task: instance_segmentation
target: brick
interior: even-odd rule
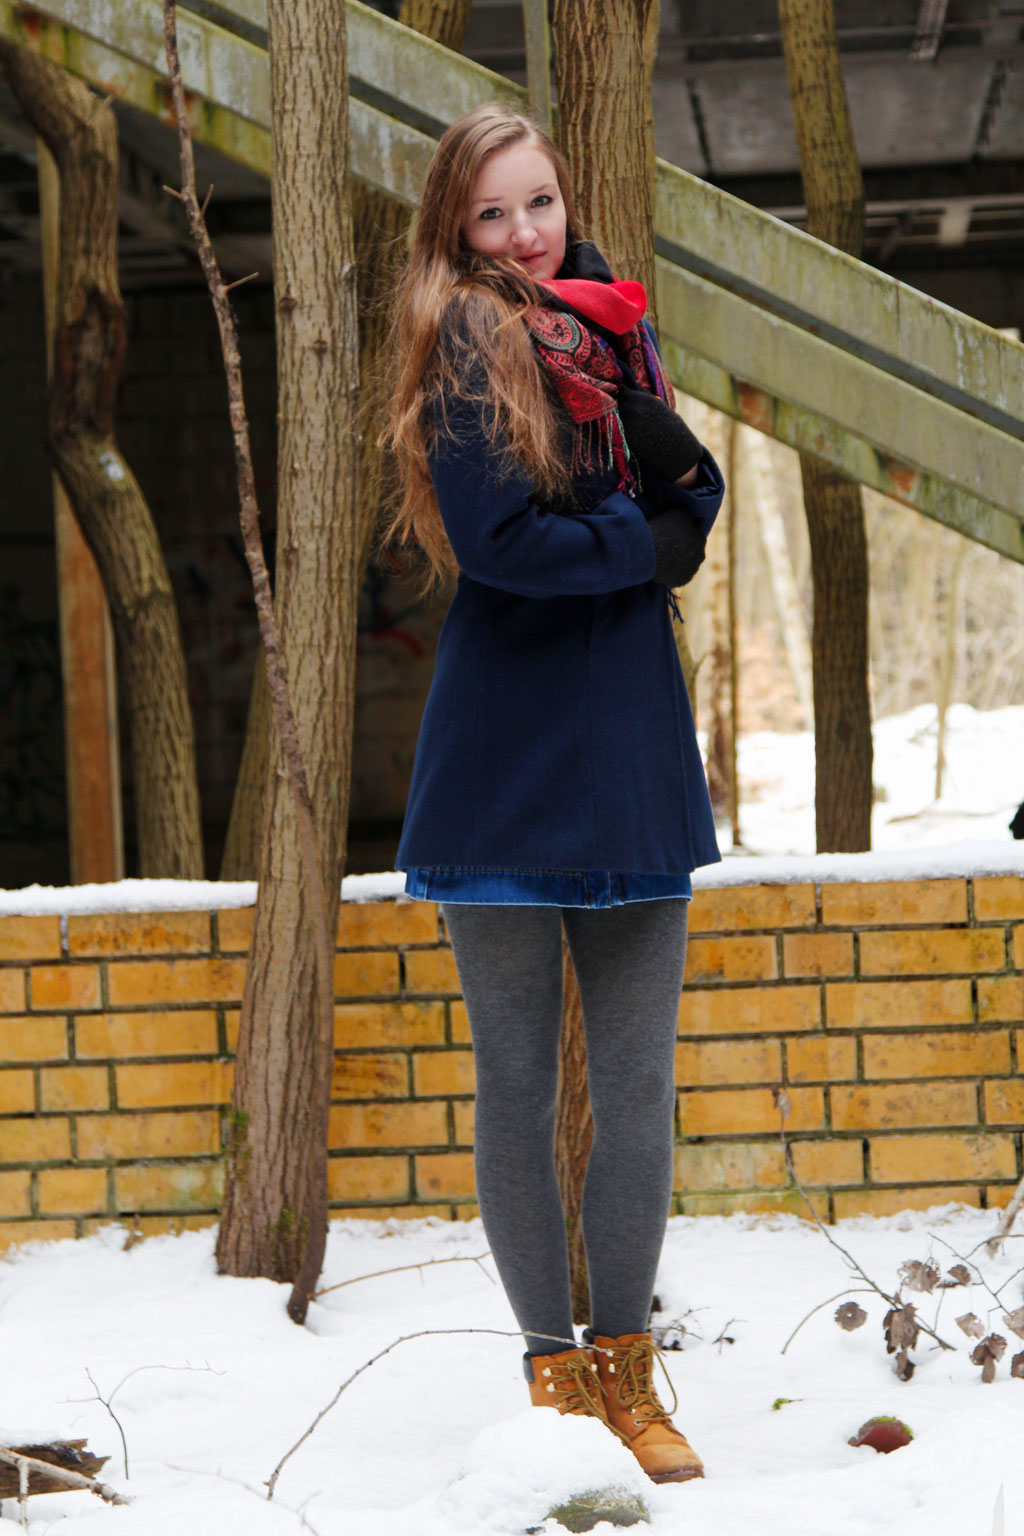
[[[860,938],[860,972],[861,976],[904,974],[955,973],[960,975],[983,971],[1001,970],[1005,965],[1005,943],[1002,930],[939,930],[924,931],[911,930],[863,933]]]
[[[966,880],[961,878],[912,881],[891,881],[864,883],[822,884],[822,923],[828,926],[853,926],[967,922]]]
[[[240,1001],[244,981],[245,961],[208,957],[198,959],[134,961],[116,961],[108,964],[107,973],[109,1002],[111,1006],[199,1002]]]
[[[452,1207],[454,1219],[460,1221],[466,1221],[478,1219],[480,1215],[479,1207],[476,1201],[461,1201]]]
[[[71,1156],[69,1122],[66,1118],[56,1117],[51,1118],[27,1117],[0,1121],[0,1162],[13,1163],[66,1160]]]
[[[906,1034],[865,1037],[863,1044],[864,1076],[869,1080],[894,1078],[1005,1075],[1010,1071],[1010,1045],[1008,1033],[1000,1030],[944,1033],[921,1032]]]
[[[255,907],[245,907],[224,909],[217,912],[218,947],[223,952],[238,952],[247,953],[250,946]]]
[[[689,931],[694,934],[751,929],[771,929],[814,925],[816,918],[815,891],[813,884],[792,884],[788,885],[761,885],[695,889],[689,916]]]
[[[682,994],[679,1012],[679,1035],[770,1033],[821,1029],[821,989],[815,985],[704,991],[686,989]]]
[[[705,1086],[771,1082],[781,1081],[781,1045],[775,1040],[754,1039],[743,1041],[684,1041],[677,1045],[675,1063],[677,1084],[681,1086]]]
[[[789,1181],[782,1149],[779,1140],[766,1143],[682,1143],[676,1148],[674,1188],[680,1191],[706,1192],[717,1190],[785,1187]]]
[[[959,1203],[976,1206],[980,1205],[980,1192],[977,1186],[967,1185],[932,1186],[892,1190],[869,1189],[838,1192],[833,1197],[836,1220],[861,1215],[885,1216],[898,1214],[905,1210],[921,1210],[950,1203]]]
[[[335,1105],[330,1109],[329,1148],[407,1147],[442,1146],[449,1144],[446,1106],[439,1102],[407,1102],[398,1104],[358,1105]]]
[[[437,1154],[423,1154],[415,1157],[417,1192],[427,1199],[471,1197],[475,1195],[475,1180],[473,1155],[467,1152],[450,1152]]]
[[[41,1215],[65,1215],[101,1212],[107,1210],[107,1175],[105,1169],[64,1168],[41,1170],[38,1175],[38,1204]]]
[[[6,967],[0,970],[0,1013],[23,1013],[26,1009],[26,993],[25,970]]]
[[[958,1181],[1016,1177],[1016,1158],[1013,1136],[980,1133],[972,1135],[915,1135],[872,1138],[869,1142],[871,1178],[877,1183],[919,1183],[937,1178]]]
[[[850,933],[805,933],[783,935],[783,972],[788,977],[833,977],[853,975],[853,939]]]
[[[230,1063],[217,1060],[197,1063],[163,1063],[148,1065],[119,1065],[116,1069],[117,1104],[120,1109],[136,1108],[183,1107],[227,1103],[231,1095],[232,1068]]]
[[[413,1060],[414,1091],[417,1097],[470,1094],[475,1093],[475,1069],[472,1051],[449,1051],[416,1053]]]
[[[339,909],[337,929],[337,945],[343,948],[386,946],[401,944],[436,944],[438,940],[438,909],[436,903],[411,900],[400,902],[392,900],[376,902],[342,902]]]
[[[787,1080],[792,1083],[809,1082],[832,1082],[855,1078],[857,1074],[856,1041],[849,1036],[820,1035],[793,1039],[786,1042]]]
[[[475,1102],[460,1101],[453,1105],[455,1138],[456,1145],[472,1146],[474,1141],[475,1127]]]
[[[826,1186],[860,1184],[864,1178],[862,1145],[859,1138],[855,1140],[811,1140],[793,1143],[791,1148],[795,1173],[801,1184],[808,1186]]]
[[[461,989],[453,953],[449,948],[409,951],[405,953],[405,990],[410,993],[459,993]]]
[[[1000,1185],[989,1185],[985,1188],[987,1209],[1000,1209],[1005,1207],[1013,1197],[1016,1189],[1016,1180]]]
[[[164,953],[202,953],[210,950],[210,921],[208,912],[171,911],[163,913],[151,912],[136,914],[119,912],[106,914],[73,914],[68,917],[68,951],[70,955],[99,957]]]
[[[56,915],[39,915],[35,916],[7,916],[0,918],[0,958],[7,960],[34,960],[59,959],[61,955],[60,917]]]
[[[0,1020],[0,1060],[5,1062],[55,1060],[68,1057],[66,1019],[59,1017],[22,1016]]]
[[[790,1213],[810,1221],[807,1203],[797,1190],[783,1190],[776,1192],[726,1192],[714,1194],[683,1195],[679,1200],[680,1213],[686,1215],[721,1215],[743,1212],[754,1214]],[[811,1194],[811,1202],[821,1221],[828,1222],[828,1196]]]
[[[337,1048],[391,1047],[396,1048],[429,1045],[443,1045],[445,1041],[444,1004],[440,1002],[396,1002],[392,1003],[362,1003],[337,1005],[335,1009],[335,1044]]]
[[[13,1114],[33,1111],[35,1107],[34,1076],[31,1070],[2,1070],[0,1074],[0,1114]]]
[[[83,1116],[77,1123],[78,1157],[83,1160],[147,1159],[217,1153],[220,1149],[220,1113],[216,1110]]]
[[[330,1157],[328,1161],[328,1199],[332,1202],[408,1200],[410,1194],[409,1181],[409,1159],[405,1156],[387,1156],[357,1157]]]
[[[770,1090],[766,1088],[681,1092],[679,1096],[680,1131],[683,1136],[754,1134],[780,1130],[780,1118]],[[792,1111],[784,1124],[789,1131],[819,1128],[824,1124],[824,1108],[823,1091],[818,1088],[791,1088]]]
[[[31,969],[29,982],[32,1009],[39,1010],[58,1008],[88,1009],[100,1007],[100,975],[98,966],[85,964],[68,965],[37,965]]]
[[[7,1252],[23,1243],[42,1241],[51,1241],[76,1237],[76,1223],[72,1220],[28,1220],[20,1221],[0,1222],[0,1253]]]
[[[1018,976],[983,976],[978,978],[977,986],[978,998],[978,1023],[1000,1021],[1016,1022],[1024,1018],[1024,980]]]
[[[985,1100],[985,1119],[990,1124],[1011,1124],[1024,1125],[1024,1078],[1017,1077],[1011,1080],[986,1082],[984,1086]]]
[[[973,1023],[971,984],[967,977],[939,981],[911,981],[864,983],[826,983],[826,1023],[829,1028],[852,1029],[886,1028],[895,1026]]]
[[[40,1102],[42,1110],[104,1110],[109,1108],[109,1075],[106,1067],[69,1067],[43,1068],[40,1072]]]
[[[396,952],[353,951],[336,955],[334,963],[334,990],[336,996],[354,996],[376,994],[396,994],[399,990],[399,958]]]
[[[217,1016],[212,1010],[183,1010],[163,1011],[148,1010],[136,1013],[102,1014],[76,1020],[75,1053],[77,1058],[154,1057],[180,1055],[214,1055],[218,1049]]]
[[[717,981],[730,982],[772,980],[778,975],[775,939],[770,936],[758,937],[694,939],[687,942],[684,982],[689,985],[699,985]]]
[[[1016,926],[1013,931],[1013,964],[1016,970],[1020,971],[1024,970],[1024,926]]]
[[[1024,877],[1016,875],[993,877],[974,877],[974,895],[975,919],[980,922],[1024,918]]]
[[[920,1082],[834,1087],[831,1092],[832,1126],[841,1130],[886,1129],[949,1125],[976,1125],[978,1117],[976,1092],[972,1083]]]
[[[471,1040],[471,1032],[468,1017],[468,1012],[463,1001],[453,1001],[449,1004],[450,1022],[450,1039],[452,1044],[464,1043],[469,1044]]]
[[[115,1208],[122,1212],[154,1210],[218,1209],[222,1198],[223,1166],[220,1162],[202,1162],[198,1161],[118,1168],[114,1172]]]
[[[337,1053],[335,1057],[331,1091],[331,1099],[404,1098],[408,1095],[408,1058],[403,1054],[353,1054]]]
[[[30,1193],[31,1173],[27,1171],[0,1172],[0,1216],[26,1216],[30,1214]]]

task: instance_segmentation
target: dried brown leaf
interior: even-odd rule
[[[968,1285],[972,1280],[971,1272],[965,1264],[959,1263],[950,1268],[945,1278],[940,1284],[940,1288],[949,1288]]]
[[[845,1331],[853,1331],[861,1327],[867,1319],[867,1312],[852,1300],[839,1306],[834,1314],[836,1323]]]
[[[912,1291],[930,1293],[940,1281],[940,1271],[937,1266],[924,1261],[910,1260],[901,1265],[899,1272],[900,1282]]]
[[[966,1313],[956,1319],[957,1324],[968,1337],[981,1339],[984,1335],[984,1326],[975,1313]]]
[[[993,1333],[982,1339],[975,1347],[970,1356],[971,1362],[982,1367],[982,1382],[988,1384],[995,1379],[996,1364],[1005,1352],[1006,1340],[1003,1336]]]
[[[897,1376],[904,1381],[910,1381],[915,1369],[915,1364],[905,1349],[900,1349],[896,1355],[894,1366]]]
[[[1017,1378],[1024,1379],[1024,1350],[1012,1357],[1010,1371],[1010,1376]]]
[[[1009,1313],[1003,1315],[1002,1321],[1005,1326],[1020,1337],[1024,1338],[1024,1305]]]
[[[916,1310],[912,1303],[907,1303],[899,1308],[890,1309],[883,1321],[883,1329],[888,1353],[910,1350],[916,1344],[919,1330],[916,1320]]]

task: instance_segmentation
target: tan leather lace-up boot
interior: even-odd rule
[[[598,1375],[609,1425],[624,1441],[636,1457],[645,1473],[655,1482],[684,1481],[704,1476],[703,1464],[686,1439],[672,1424],[669,1412],[661,1404],[653,1384],[654,1345],[650,1332],[611,1337],[595,1335],[588,1328],[583,1337],[594,1346]],[[673,1412],[678,1406],[673,1388]]]
[[[555,1354],[523,1357],[523,1367],[533,1405],[554,1407],[560,1412],[596,1417],[605,1424],[609,1424],[592,1349],[579,1347]]]

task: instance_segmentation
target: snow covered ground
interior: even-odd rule
[[[1024,706],[981,712],[961,703],[947,711],[946,768],[941,801],[934,800],[937,725],[935,705],[927,704],[902,715],[880,719],[874,723],[874,784],[881,793],[873,813],[872,842],[874,850],[907,850],[968,840],[1011,840],[1007,825],[1024,797]],[[738,765],[740,781],[740,829],[745,850],[753,854],[812,854],[815,846],[814,809],[814,743],[812,733],[766,733],[740,735]]]
[[[1024,1343],[1000,1324],[1002,1310],[979,1285],[912,1297],[940,1334],[959,1348],[942,1354],[922,1336],[913,1380],[898,1381],[882,1343],[883,1301],[859,1293],[869,1321],[848,1334],[833,1322],[836,1295],[853,1282],[846,1262],[816,1229],[793,1216],[672,1218],[657,1283],[665,1321],[683,1319],[682,1350],[664,1355],[681,1404],[676,1418],[706,1462],[705,1482],[654,1487],[602,1425],[528,1407],[518,1340],[484,1333],[422,1338],[401,1345],[357,1378],[283,1470],[273,1504],[265,1501],[265,1480],[347,1376],[398,1336],[424,1329],[514,1329],[490,1262],[438,1264],[342,1287],[313,1304],[305,1330],[287,1321],[285,1286],[216,1276],[211,1231],[147,1240],[124,1251],[125,1231],[111,1227],[85,1240],[22,1248],[0,1264],[0,1332],[4,1373],[2,1443],[38,1437],[87,1437],[91,1448],[112,1454],[106,1477],[134,1501],[116,1509],[80,1492],[30,1499],[31,1532],[67,1531],[67,1536],[258,1536],[311,1530],[318,1536],[518,1536],[531,1526],[555,1533],[546,1511],[570,1494],[610,1483],[644,1495],[656,1536],[1019,1536],[1024,1526],[1024,1380],[1010,1379],[1009,1359]],[[993,1262],[977,1247],[994,1229],[994,1214],[951,1206],[896,1217],[850,1219],[832,1229],[878,1283],[890,1290],[903,1261],[930,1258],[946,1272],[958,1255],[971,1255],[1008,1311],[1022,1304],[1024,1226]],[[485,1253],[480,1224],[426,1221],[333,1223],[323,1285],[393,1267]],[[1009,1339],[994,1384],[984,1385],[954,1318],[971,1311]],[[888,1457],[847,1443],[865,1419],[881,1413],[906,1419],[916,1439]],[[130,1475],[126,1480],[118,1430],[95,1394],[114,1390],[112,1406],[125,1430]],[[824,1301],[787,1348],[781,1346],[806,1313]]]

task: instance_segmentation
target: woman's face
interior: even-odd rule
[[[480,254],[515,258],[536,279],[554,278],[563,263],[566,241],[566,212],[553,165],[539,146],[524,141],[489,155],[482,165],[471,191],[466,219],[461,231],[464,244]]]

